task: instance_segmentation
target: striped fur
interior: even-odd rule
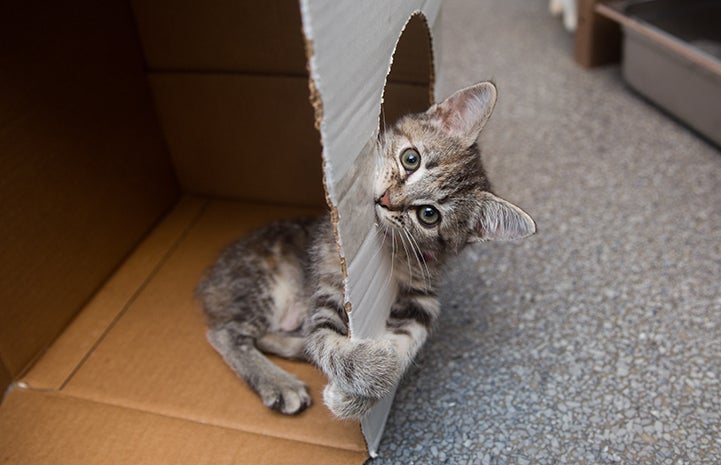
[[[491,193],[475,141],[495,105],[495,86],[485,82],[462,90],[423,113],[406,116],[381,136],[378,149],[378,174],[374,189],[377,229],[383,240],[382,251],[391,255],[393,266],[389,280],[393,280],[400,292],[388,315],[385,334],[375,339],[349,338],[348,318],[343,306],[343,280],[339,258],[329,218],[278,222],[255,232],[227,248],[197,288],[207,316],[209,341],[236,373],[256,391],[266,405],[287,414],[299,413],[311,403],[304,383],[272,364],[260,351],[292,358],[308,358],[328,376],[330,382],[324,391],[324,403],[340,418],[360,418],[395,386],[420,349],[440,313],[437,291],[444,264],[471,242],[492,239],[515,239],[534,233],[535,227],[528,214]],[[403,152],[411,147],[420,160],[409,170],[402,160]],[[428,217],[439,221],[428,225]]]

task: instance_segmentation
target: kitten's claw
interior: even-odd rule
[[[296,379],[290,379],[276,385],[267,385],[257,390],[265,406],[282,413],[289,415],[297,414],[301,412],[311,405],[311,399],[305,384]]]
[[[324,402],[334,415],[341,419],[360,419],[365,416],[368,412],[375,404],[378,400],[345,392],[334,383],[329,383],[325,388],[323,394]]]

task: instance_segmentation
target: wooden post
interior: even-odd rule
[[[618,24],[598,14],[595,10],[596,3],[607,2],[609,0],[578,0],[578,24],[575,36],[575,46],[574,57],[576,62],[582,66],[588,68],[620,61],[621,31]]]

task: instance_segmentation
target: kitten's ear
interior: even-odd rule
[[[466,146],[473,145],[488,120],[495,105],[497,94],[496,86],[490,82],[482,82],[456,92],[441,103],[431,106],[427,112],[432,118],[433,123],[450,134],[461,139]]]
[[[520,239],[536,233],[536,225],[532,218],[520,208],[488,192],[483,192],[479,199],[478,214],[473,225],[471,234],[469,238],[470,242],[489,240],[511,240]]]

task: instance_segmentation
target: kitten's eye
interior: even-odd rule
[[[431,206],[422,206],[417,208],[417,215],[418,219],[422,225],[430,227],[435,225],[439,223],[441,218],[439,213],[437,209]]]
[[[412,172],[416,170],[420,165],[421,158],[419,153],[414,148],[408,148],[401,153],[400,160],[402,165],[408,172]]]

